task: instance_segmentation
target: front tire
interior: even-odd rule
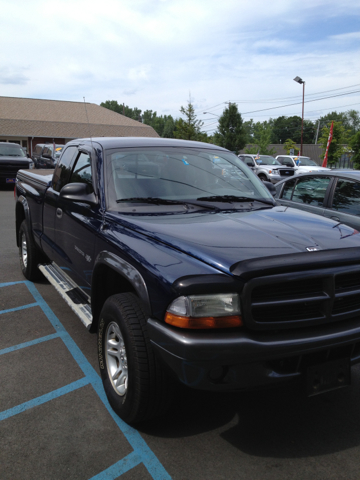
[[[98,329],[98,353],[99,363],[104,389],[110,404],[116,413],[128,424],[134,424],[147,420],[164,412],[169,403],[168,396],[171,392],[171,381],[166,374],[154,355],[147,332],[146,323],[146,317],[138,297],[131,293],[115,294],[107,299],[101,311]]]
[[[37,280],[42,276],[41,272],[37,267],[41,260],[41,255],[34,241],[31,233],[28,228],[26,221],[25,219],[20,225],[19,234],[19,248],[20,266],[23,274],[27,279],[32,281]]]

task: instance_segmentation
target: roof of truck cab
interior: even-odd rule
[[[105,149],[122,148],[147,147],[172,147],[195,148],[203,148],[224,151],[229,151],[221,147],[212,144],[201,142],[186,140],[162,138],[136,137],[96,137],[92,138],[84,138],[70,141],[67,145],[75,144],[78,145],[85,144],[90,145],[96,143],[100,145]]]

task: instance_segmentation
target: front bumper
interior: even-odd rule
[[[304,329],[297,331],[291,330],[279,332],[253,332],[236,330],[222,331],[192,331],[175,328],[153,319],[148,320],[148,331],[153,348],[157,354],[171,369],[178,377],[181,382],[192,388],[217,391],[242,390],[279,384],[302,376],[307,367],[331,360],[342,358],[350,358],[350,365],[360,362],[360,316],[347,321]]]

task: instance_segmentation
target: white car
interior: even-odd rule
[[[305,156],[278,155],[276,158],[281,164],[287,166],[295,168],[295,174],[300,174],[305,173],[323,171],[321,170],[329,171],[329,168],[322,167],[316,164],[316,162]]]

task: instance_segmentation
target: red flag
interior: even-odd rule
[[[328,151],[332,140],[333,134],[333,122],[334,124],[333,120],[330,129],[327,145],[325,154],[324,159],[322,165],[322,167],[327,167]]]

